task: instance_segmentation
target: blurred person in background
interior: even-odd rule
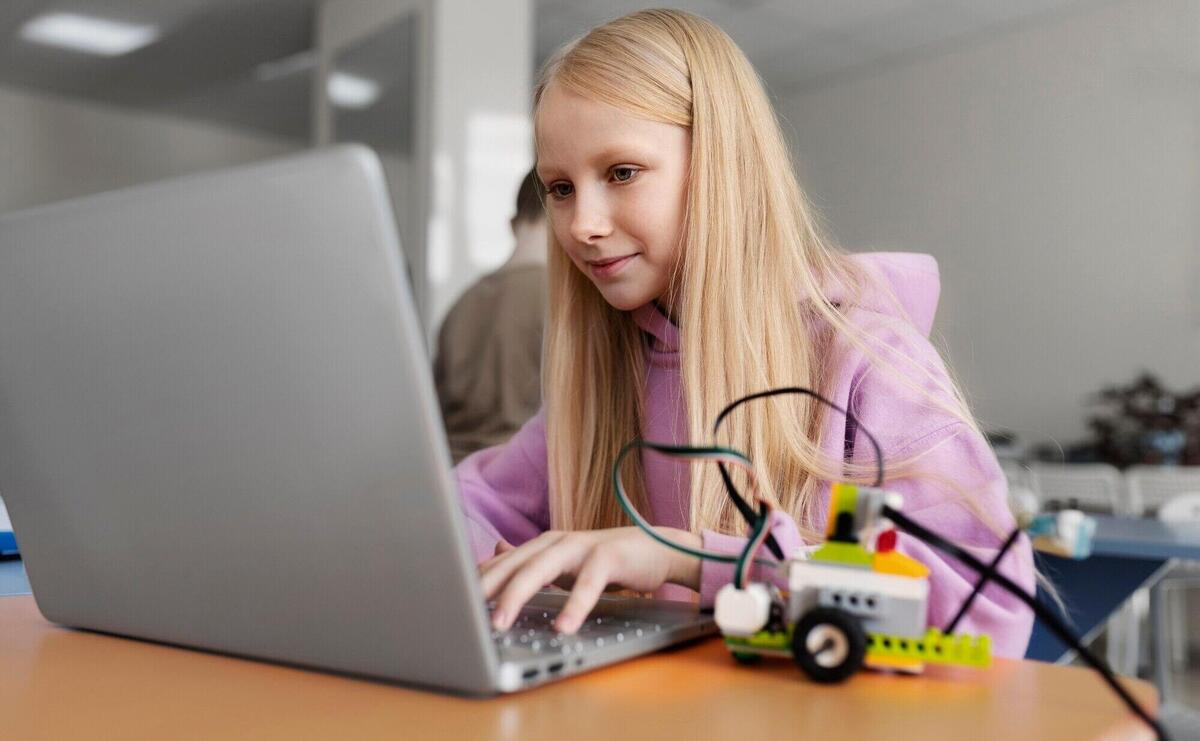
[[[538,411],[541,400],[540,368],[546,295],[547,228],[540,181],[532,169],[520,184],[511,225],[516,244],[513,254],[498,270],[481,278],[459,298],[447,315],[439,331],[434,373],[441,409],[455,464],[473,452],[505,441]]]

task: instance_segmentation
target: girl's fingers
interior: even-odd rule
[[[520,570],[528,561],[560,541],[566,534],[559,532],[547,532],[528,542],[495,558],[481,566],[481,583],[486,599],[491,600],[507,583],[515,572]]]
[[[608,586],[611,573],[610,561],[594,549],[583,565],[574,583],[570,596],[555,621],[555,629],[563,633],[572,634],[576,632],[595,606],[599,598]]]
[[[585,552],[576,540],[562,539],[552,547],[545,550],[529,561],[509,579],[502,592],[496,599],[497,605],[492,617],[494,628],[501,630],[508,629],[523,605],[547,584],[555,580],[560,574],[577,570]]]
[[[519,551],[519,547],[512,545],[501,539],[497,544],[494,550],[494,555],[490,558],[478,564],[478,571],[481,576],[493,568],[510,554]],[[535,541],[530,541],[522,545],[527,546]]]
[[[501,551],[501,541],[497,543],[495,556],[478,564],[478,571],[481,578],[512,557],[525,558],[531,553],[535,553],[553,543],[562,533],[548,531],[518,546],[511,546],[507,549]]]

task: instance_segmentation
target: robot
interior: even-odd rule
[[[840,483],[833,485],[826,542],[810,554],[800,552],[785,563],[787,591],[757,581],[740,588],[731,583],[717,592],[714,618],[734,659],[748,664],[767,656],[791,657],[810,679],[823,683],[843,682],[864,667],[919,674],[929,662],[983,668],[991,664],[990,638],[985,635],[946,634],[926,624],[929,568],[896,550],[896,531],[883,516],[884,508],[899,509],[899,496],[879,489]]]
[[[619,504],[634,524],[663,545],[696,558],[736,564],[734,581],[717,592],[714,618],[733,657],[742,663],[756,662],[764,656],[791,657],[812,680],[823,683],[843,682],[864,667],[919,674],[928,663],[983,668],[991,666],[991,638],[954,632],[988,581],[1015,597],[1105,680],[1122,702],[1163,739],[1166,731],[1054,612],[997,568],[1023,531],[1073,558],[1088,557],[1095,521],[1077,512],[1056,513],[1042,518],[1022,518],[989,564],[952,541],[904,515],[899,496],[881,489],[886,479],[881,445],[850,411],[804,387],[783,387],[749,394],[727,405],[716,418],[712,432],[716,436],[723,420],[738,406],[757,399],[787,394],[806,395],[846,416],[867,439],[874,450],[877,468],[874,488],[836,482],[832,487],[826,541],[812,552],[800,551],[787,558],[769,531],[771,504],[760,500],[758,513],[739,493],[726,466],[739,467],[755,481],[754,464],[745,454],[723,446],[686,446],[636,439],[623,446],[613,465],[612,482]],[[669,456],[716,461],[732,503],[753,531],[740,556],[694,548],[663,537],[635,508],[621,482],[621,463],[629,453],[646,448]],[[974,588],[944,631],[926,624],[930,572],[926,566],[896,550],[897,528],[964,564],[979,576]],[[787,589],[748,580],[753,564],[785,569]],[[755,553],[765,544],[774,560],[758,560]]]

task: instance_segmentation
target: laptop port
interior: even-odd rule
[[[540,668],[534,667],[524,671],[522,675],[523,679],[528,680],[535,678],[540,672]]]
[[[557,662],[548,666],[548,673],[556,673],[562,670],[564,666],[564,662]]]

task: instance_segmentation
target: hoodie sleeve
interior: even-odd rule
[[[700,603],[702,608],[710,608],[714,604],[716,592],[723,586],[733,581],[733,564],[704,560],[701,566],[700,591]],[[785,513],[777,510],[773,513],[770,530],[786,557],[790,557],[799,548],[806,544],[793,518]],[[704,530],[701,535],[704,549],[730,555],[740,555],[748,538]],[[773,571],[757,564],[752,569],[750,578],[756,581],[772,581],[783,590],[787,588],[787,573],[782,567]],[[771,557],[765,546],[762,551]]]
[[[496,544],[501,538],[518,545],[548,529],[549,517],[544,407],[505,443],[479,451],[467,457],[455,469],[472,550],[477,564],[494,555]]]
[[[908,322],[893,318],[874,322],[867,330],[873,342],[901,370],[877,368],[854,351],[847,355],[848,365],[840,370],[848,385],[844,400],[862,425],[875,435],[894,474],[886,476],[886,488],[904,496],[903,510],[921,524],[971,551],[985,563],[990,562],[1015,524],[1007,505],[1007,485],[997,460],[983,436],[935,401],[952,402],[946,394],[948,372],[930,341]],[[989,634],[997,656],[1020,657],[1025,653],[1034,618],[1022,602],[993,584],[983,590],[956,631]],[[897,548],[930,567],[929,624],[944,628],[971,591],[977,578],[973,570],[912,537],[901,533]],[[840,417],[831,416],[826,426],[826,443],[840,448],[847,437],[850,459],[867,466],[874,463],[873,449],[860,429],[849,429]],[[1022,535],[1001,562],[1000,571],[1030,592],[1035,586],[1032,552],[1028,539]],[[701,604],[711,606],[717,590],[732,579],[732,566],[705,561],[701,571]],[[792,517],[776,512],[772,533],[788,556],[804,542]],[[739,553],[746,539],[707,531],[703,533],[704,547],[730,554]],[[756,566],[755,579],[773,578],[780,586],[785,586],[783,569],[770,576]]]

